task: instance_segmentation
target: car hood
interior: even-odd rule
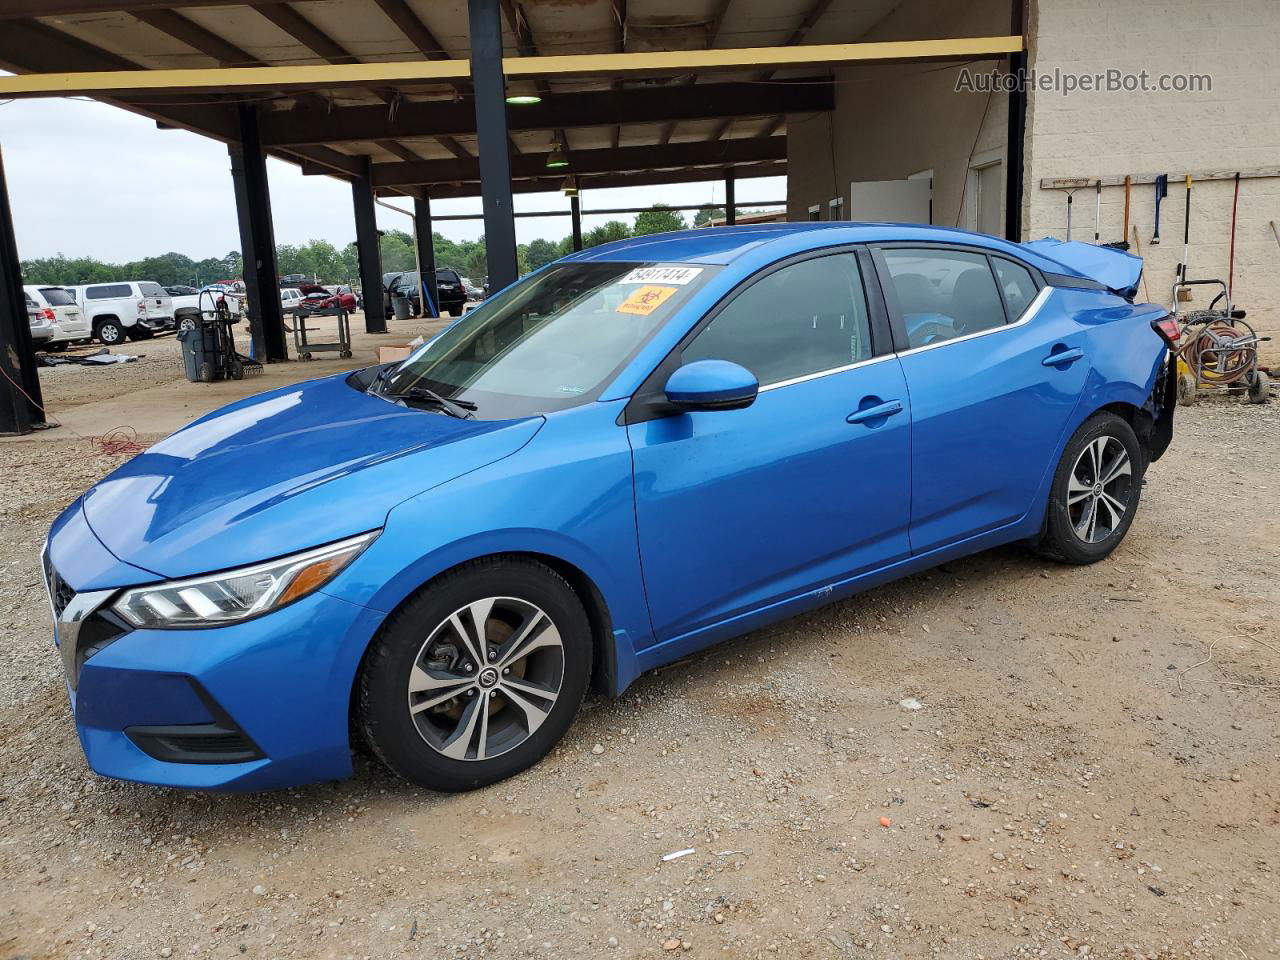
[[[407,408],[354,388],[343,375],[279,389],[222,408],[161,441],[105,478],[84,496],[84,515],[95,535],[120,560],[162,576],[179,577],[230,568],[280,556],[381,527],[390,509],[407,499],[517,451],[534,436],[544,421],[539,417],[510,421],[457,420],[436,412]]]
[[[1136,293],[1143,267],[1143,259],[1113,247],[1092,244],[1075,241],[1061,241],[1051,237],[1026,243],[1025,246],[1085,277],[1101,283],[1114,292],[1131,300]]]

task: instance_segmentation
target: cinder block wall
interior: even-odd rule
[[[1113,67],[1129,71],[1210,73],[1212,93],[1032,93],[1029,100],[1024,218],[1027,238],[1065,234],[1065,194],[1039,188],[1040,179],[1169,173],[1172,181],[1161,212],[1161,245],[1151,249],[1155,189],[1148,185],[1134,187],[1131,213],[1145,257],[1148,299],[1167,304],[1183,245],[1185,173],[1280,166],[1280,3],[1268,0],[1033,0],[1030,61],[1042,71],[1101,72]],[[1263,329],[1280,339],[1280,251],[1268,221],[1280,221],[1280,178],[1241,180],[1236,249],[1235,299]],[[1201,181],[1192,187],[1190,276],[1226,278],[1233,184],[1228,181]],[[1105,187],[1103,192],[1102,240],[1121,240],[1124,187]],[[1073,239],[1093,240],[1095,197],[1090,189],[1076,193]],[[1263,346],[1264,355],[1280,363],[1280,342]]]

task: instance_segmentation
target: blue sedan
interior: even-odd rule
[[[491,783],[534,765],[566,732],[589,685],[617,695],[645,671],[761,626],[962,555],[1018,540],[1073,565],[1105,559],[1132,525],[1146,469],[1170,444],[1174,407],[1168,348],[1177,332],[1161,307],[1133,303],[1142,261],[1116,250],[1047,240],[1024,245],[936,227],[825,223],[700,230],[634,239],[570,255],[505,289],[402,362],[276,389],[217,410],[150,448],[85,493],[52,525],[44,560],[57,637],[80,739],[92,769],[108,777],[195,789],[257,790],[350,776],[353,734],[404,779],[439,790],[463,790]]]

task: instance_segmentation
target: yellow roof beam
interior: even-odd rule
[[[245,67],[208,69],[131,70],[71,73],[37,73],[0,77],[0,97],[100,96],[155,91],[231,91],[313,89],[457,81],[470,78],[467,60],[422,60],[372,63]],[[503,58],[506,77],[520,77],[682,73],[734,69],[786,68],[827,64],[928,59],[963,59],[1001,56],[1023,50],[1023,39],[1016,36],[703,50],[520,57]]]

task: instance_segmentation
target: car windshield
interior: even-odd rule
[[[624,363],[719,268],[705,266],[607,261],[556,265],[535,273],[468,314],[389,373],[381,389],[385,393],[404,393],[423,386],[445,397],[474,404],[479,419],[500,419],[534,415],[572,407],[596,398]]]

